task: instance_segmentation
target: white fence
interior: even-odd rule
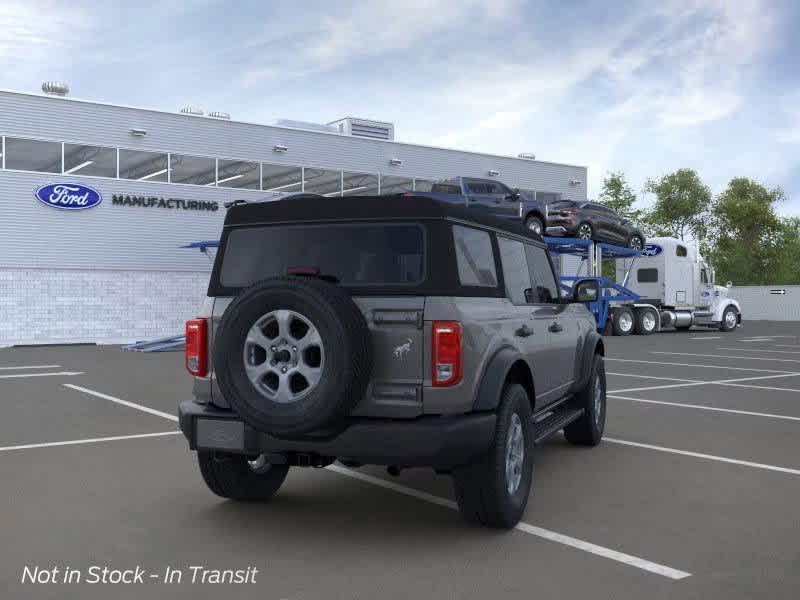
[[[744,320],[800,321],[800,285],[775,285],[771,286],[733,286],[728,294],[740,302],[742,310],[742,315]]]

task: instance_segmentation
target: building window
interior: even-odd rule
[[[134,150],[119,149],[119,178],[126,179],[156,182],[168,182],[168,155],[163,153],[150,152]]]
[[[344,189],[343,194],[346,195],[350,194],[355,195],[378,195],[378,178],[376,175],[348,172],[343,172]]]
[[[311,168],[305,168],[305,178],[304,191],[310,193],[318,194],[326,196],[337,196],[341,195],[341,171]]]
[[[434,181],[425,179],[415,178],[414,181],[414,191],[427,192],[431,192],[432,187],[435,183]]]
[[[175,154],[170,154],[170,181],[173,183],[203,185],[214,185],[216,174],[216,160],[212,158],[190,156]]]
[[[70,174],[113,178],[117,177],[117,150],[113,148],[73,144],[64,144],[64,174]]]
[[[453,225],[453,233],[459,278],[462,285],[474,286],[497,287],[497,280],[491,239],[488,232],[473,228]]]
[[[62,144],[57,142],[50,142],[28,139],[5,137],[5,168],[10,169],[52,173],[61,173],[62,167]]]
[[[395,194],[409,192],[413,191],[413,179],[411,178],[392,176],[381,176],[380,181],[380,194]]]
[[[221,187],[258,190],[260,187],[260,167],[259,163],[253,162],[226,160],[219,160],[218,163],[217,185]]]
[[[300,192],[302,189],[302,168],[290,166],[280,165],[262,164],[262,189],[266,191],[287,193],[294,192]]]

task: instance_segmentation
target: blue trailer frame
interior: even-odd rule
[[[599,275],[589,273],[585,276],[575,276],[563,275],[559,277],[561,288],[571,294],[576,281],[583,280],[594,280],[598,282],[600,289],[599,298],[595,301],[587,303],[587,307],[594,316],[596,321],[598,330],[605,330],[613,303],[617,304],[624,303],[633,304],[641,297],[623,285]],[[641,255],[641,251],[602,242],[573,238],[543,237],[552,255],[570,255],[579,257],[585,260],[590,260],[592,252],[599,248],[601,259],[635,258]]]

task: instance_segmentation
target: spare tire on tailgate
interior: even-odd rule
[[[284,437],[313,433],[330,433],[341,429],[345,418],[365,394],[372,370],[371,336],[364,317],[347,292],[336,285],[315,278],[286,276],[264,280],[251,286],[234,299],[225,311],[216,334],[213,356],[217,382],[224,396],[246,423],[263,432]]]

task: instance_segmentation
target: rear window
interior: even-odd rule
[[[568,201],[560,200],[553,202],[549,203],[549,207],[553,209],[563,209],[574,208],[577,204],[573,201]]]
[[[227,238],[219,277],[222,287],[241,288],[268,277],[285,275],[290,268],[302,267],[318,269],[322,275],[335,277],[341,284],[355,286],[392,285],[415,285],[425,279],[425,230],[419,224],[370,223],[366,224],[282,225],[238,228],[230,231]]]
[[[461,195],[461,189],[459,185],[447,184],[436,183],[431,186],[431,192],[434,193],[454,195]]]

